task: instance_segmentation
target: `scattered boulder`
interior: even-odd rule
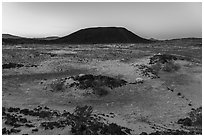
[[[50,109],[46,106],[43,108],[48,110]]]
[[[37,132],[39,130],[36,128],[31,130],[33,131],[31,132]]]
[[[141,78],[136,78],[135,82],[138,83],[143,83],[145,81]]]
[[[77,76],[81,77],[86,75],[85,74],[80,74]]]
[[[73,87],[75,83],[76,85],[76,81],[74,80],[72,79],[74,78],[67,78],[64,83],[66,85],[70,85],[70,88],[73,83],[73,85]]]
[[[141,78],[136,78],[135,82],[129,83],[130,84],[140,84],[144,83],[144,80]]]
[[[179,93],[177,93],[178,96],[182,96],[181,95],[180,91]]]
[[[174,92],[174,89],[173,89],[169,87],[166,88],[172,92]]]

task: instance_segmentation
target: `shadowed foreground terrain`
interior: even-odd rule
[[[73,44],[18,44],[14,45],[8,44],[3,45],[2,52],[2,133],[12,135],[20,134],[48,135],[75,134],[79,135],[86,134],[100,134],[104,135],[109,134],[123,135],[130,134],[144,135],[148,134],[153,135],[187,135],[202,134],[202,47],[202,39],[179,39],[163,41],[157,41],[153,43],[133,44]]]

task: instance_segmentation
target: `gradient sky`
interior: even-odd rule
[[[29,2],[5,3],[5,1],[2,5],[2,33],[7,33],[16,35],[20,36],[33,37],[60,36],[64,36],[83,28],[93,27],[100,26],[119,26],[124,27],[136,34],[142,37],[147,38],[166,39],[186,37],[202,37],[202,3],[183,3],[185,2],[177,3],[137,3],[139,2],[131,3],[72,3],[66,2],[67,3],[58,2],[60,3],[43,2],[45,3],[39,2]]]

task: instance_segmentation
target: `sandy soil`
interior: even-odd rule
[[[160,71],[158,75],[161,78],[152,79],[142,75],[141,71],[138,67],[138,65],[148,65],[149,59],[152,55],[136,58],[131,58],[129,61],[125,62],[119,58],[109,60],[95,59],[85,59],[82,61],[75,58],[74,55],[68,56],[64,56],[64,54],[75,54],[74,50],[72,51],[59,51],[55,50],[51,52],[59,53],[60,55],[51,58],[47,58],[38,61],[38,67],[27,67],[7,69],[3,69],[2,94],[2,103],[4,107],[15,107],[32,109],[38,106],[47,106],[52,109],[62,112],[65,110],[72,112],[76,106],[89,105],[93,107],[95,113],[99,114],[101,113],[105,114],[114,113],[115,117],[104,117],[107,121],[132,129],[131,134],[139,134],[143,132],[149,133],[167,129],[173,129],[186,130],[180,125],[176,122],[181,118],[185,118],[192,109],[202,106],[202,68],[201,64],[185,60],[178,60],[176,63],[180,65],[180,69],[175,72],[166,72]],[[80,74],[88,74],[101,75],[124,79],[129,83],[124,86],[109,90],[108,95],[101,97],[97,97],[93,95],[87,96],[80,95],[82,89],[72,88],[67,88],[66,92],[53,92],[48,85],[57,78],[63,78]],[[45,120],[27,116],[27,118],[31,120],[39,130],[36,132],[32,132],[30,128],[20,127],[21,131],[15,134],[71,134],[69,126],[63,129],[43,130],[40,126],[40,122]],[[140,84],[128,84],[134,82],[136,78],[140,78],[144,79],[144,83]],[[5,124],[3,119],[3,127],[12,128]],[[136,49],[134,53],[137,53]]]

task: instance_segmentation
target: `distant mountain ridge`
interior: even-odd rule
[[[21,37],[9,34],[2,34],[2,39],[19,39],[23,37]]]
[[[130,31],[125,28],[121,27],[97,27],[93,28],[88,28],[82,29],[63,37],[53,36],[41,38],[29,38],[17,36],[9,34],[2,34],[2,44],[9,44],[13,45],[20,44],[100,44],[119,43],[144,43],[157,42],[174,41],[179,40],[177,41],[186,40],[190,41],[193,40],[197,40],[202,42],[202,38],[197,38],[193,37],[185,38],[169,39],[165,40],[158,40],[153,38],[147,39],[145,39],[136,35]]]
[[[52,40],[60,38],[61,37],[56,36],[52,36],[40,38],[32,38],[22,37],[14,35],[8,34],[2,34],[2,39],[35,39],[48,40]]]
[[[3,34],[2,36],[2,40],[3,44],[50,44],[99,44],[118,43],[147,43],[152,41],[138,36],[133,33],[125,28],[121,27],[95,27],[93,28],[88,28],[82,29],[71,34],[63,37],[56,37],[36,38],[28,38],[15,36],[11,37],[13,36],[9,34]]]
[[[46,40],[54,40],[59,38],[61,37],[55,36],[50,36],[48,37],[43,38]]]

